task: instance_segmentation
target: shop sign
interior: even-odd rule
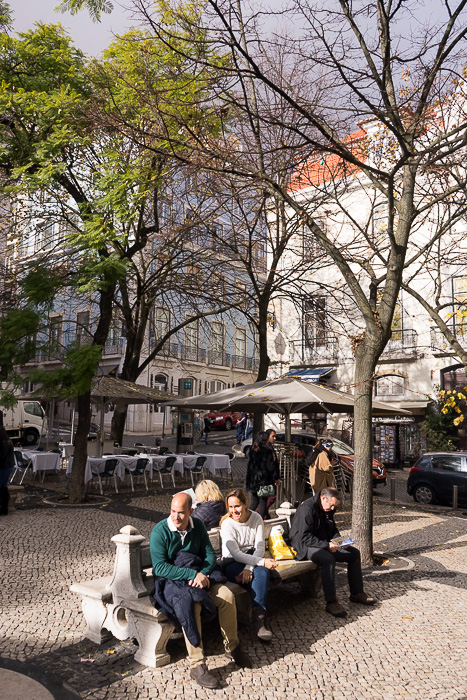
[[[397,416],[385,417],[374,417],[372,420],[373,423],[395,423],[399,424],[404,423],[412,423],[416,422],[414,417],[410,416],[401,416],[395,415]]]

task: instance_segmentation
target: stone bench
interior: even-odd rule
[[[116,546],[116,553],[113,574],[107,577],[75,583],[70,587],[71,591],[81,596],[83,613],[87,624],[85,636],[99,645],[114,637],[120,640],[133,639],[137,645],[134,659],[144,665],[157,668],[170,663],[170,657],[165,648],[174,628],[165,616],[152,606],[149,596],[154,586],[149,545],[133,526],[129,525],[122,528],[118,534],[111,538]],[[296,580],[307,595],[316,595],[319,579],[317,566],[309,561],[286,560],[279,563],[277,571],[281,581]],[[239,621],[248,621],[252,600],[243,587],[229,581],[228,585],[235,594]],[[279,517],[265,522],[265,534],[266,542],[273,525],[282,525],[284,533],[288,533],[290,517]],[[210,540],[219,558],[221,553],[220,529],[209,531]]]

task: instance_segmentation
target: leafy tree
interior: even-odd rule
[[[10,198],[20,238],[26,241],[28,231],[36,222],[61,224],[60,238],[25,266],[9,261],[17,266],[17,276],[23,291],[18,297],[18,308],[11,310],[2,320],[0,356],[10,382],[21,380],[13,369],[30,361],[47,341],[49,310],[74,297],[89,298],[97,310],[95,323],[87,331],[87,342],[72,345],[60,357],[64,368],[50,373],[37,370],[29,376],[42,385],[47,395],[59,398],[76,397],[79,415],[70,496],[72,501],[83,500],[87,437],[91,418],[90,391],[92,376],[96,373],[109,330],[116,299],[122,299],[128,268],[159,232],[153,205],[169,170],[173,146],[164,151],[164,142],[174,125],[171,110],[182,113],[185,97],[198,88],[182,69],[183,60],[175,60],[170,72],[160,44],[141,35],[137,38],[139,51],[130,56],[125,40],[110,48],[103,62],[88,62],[58,26],[40,25],[14,39],[5,32],[1,35],[0,72],[3,81],[0,93],[1,135],[0,166],[4,175],[4,193]],[[143,142],[129,139],[118,127],[118,119],[124,119],[126,128],[143,119],[160,119],[156,154]],[[158,98],[150,107],[128,102],[127,86],[138,78],[142,61],[146,80],[152,80],[153,95]],[[190,116],[198,122],[199,114],[189,102]]]

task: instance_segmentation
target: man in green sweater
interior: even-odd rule
[[[186,581],[189,586],[208,589],[217,609],[227,658],[242,667],[251,667],[252,663],[248,655],[241,650],[238,639],[235,597],[226,584],[211,583],[209,577],[216,564],[216,554],[210,542],[204,523],[200,519],[190,517],[193,511],[191,497],[185,493],[179,493],[172,499],[170,516],[156,525],[151,532],[150,541],[150,550],[154,576],[175,581]],[[190,676],[201,686],[214,689],[219,687],[219,682],[207,669],[202,643],[197,647],[192,645],[184,632],[190,667]],[[203,563],[200,572],[194,569],[175,566],[173,562],[180,551],[199,556]],[[194,609],[196,623],[201,636],[201,605],[195,602]]]

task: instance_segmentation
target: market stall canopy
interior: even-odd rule
[[[267,380],[220,391],[214,393],[182,398],[164,403],[172,406],[182,408],[213,409],[236,409],[249,412],[276,412],[286,415],[296,412],[304,412],[353,413],[355,400],[353,395],[298,378],[288,376],[277,379]],[[410,412],[392,404],[387,404],[380,401],[373,401],[373,415],[410,414]]]
[[[159,403],[163,401],[169,401],[177,398],[172,394],[164,392],[157,389],[138,384],[107,375],[93,377],[91,388],[91,401],[95,403],[141,404],[148,403]],[[40,387],[28,395],[17,397],[23,399],[50,399],[51,397],[45,394]],[[71,395],[57,399],[71,401],[75,400],[76,396]]]
[[[91,392],[91,400],[103,400],[107,402],[127,404],[144,403],[158,403],[162,401],[168,401],[176,398],[174,395],[149,387],[113,377],[108,375],[104,375],[93,378]]]

